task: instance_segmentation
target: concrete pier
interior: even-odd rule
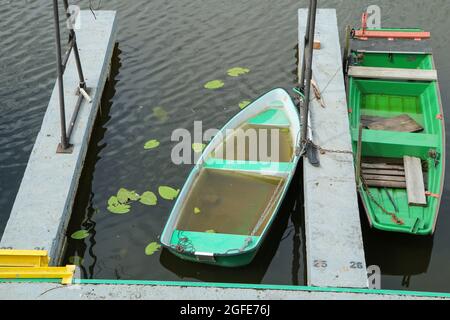
[[[320,167],[314,167],[304,160],[305,215],[307,268],[308,286],[329,287],[366,288],[368,284],[357,197],[352,149],[342,65],[342,61],[336,13],[335,9],[319,9],[317,13],[316,30],[316,37],[321,43],[321,50],[314,50],[313,67],[313,78],[317,83],[326,106],[322,107],[314,98],[310,105],[311,116],[310,125],[312,132],[311,140],[325,151],[320,157]],[[298,14],[299,24],[299,57],[303,56],[304,38],[308,13],[308,9],[300,9]]]
[[[7,248],[29,250],[35,249],[48,250],[51,258],[51,264],[58,264],[65,244],[67,224],[69,220],[92,130],[109,70],[116,39],[117,24],[115,11],[95,11],[96,19],[90,11],[80,11],[81,20],[80,29],[76,30],[81,62],[92,102],[83,101],[70,142],[75,146],[72,154],[56,154],[57,145],[60,141],[60,118],[57,83],[54,89],[39,133],[34,146],[17,195],[12,210],[9,220],[0,243],[0,248]],[[70,121],[77,98],[75,93],[79,80],[74,58],[72,53],[67,65],[64,77],[65,103],[66,109],[66,124]]]
[[[162,299],[171,300],[289,300],[413,300],[417,299],[444,300],[450,300],[450,294],[418,292],[390,291],[354,290],[336,289],[328,289],[287,286],[283,288],[275,286],[229,285],[220,284],[200,285],[186,283],[173,285],[148,283],[142,280],[142,284],[125,284],[113,284],[114,281],[106,281],[103,285],[101,280],[83,280],[91,283],[77,284],[66,286],[56,283],[0,283],[0,300],[16,299],[31,300],[114,300],[158,300]]]

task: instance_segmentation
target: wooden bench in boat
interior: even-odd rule
[[[403,132],[419,132],[424,130],[424,128],[412,118],[407,114],[403,114],[396,117],[387,118],[383,117],[369,116],[361,115],[361,121],[364,126],[372,130],[381,130]]]
[[[424,173],[421,159],[414,157],[405,156],[403,159],[386,159],[380,158],[375,160],[370,158],[364,159],[361,165],[361,170],[364,182],[368,187],[406,189],[408,197],[408,202],[410,206],[426,206],[427,204],[425,193],[425,184]]]
[[[406,189],[406,181],[405,174],[404,165],[399,163],[394,163],[388,162],[391,160],[384,160],[380,159],[380,162],[365,162],[368,160],[362,160],[364,161],[361,165],[361,170],[363,178],[365,183],[368,187],[387,188],[391,188]]]
[[[383,79],[386,80],[401,80],[424,81],[437,81],[438,79],[436,70],[411,69],[397,68],[387,68],[371,67],[353,66],[349,67],[348,75],[355,78]]]
[[[408,202],[410,206],[426,206],[427,202],[425,194],[425,188],[422,167],[421,161],[419,158],[404,156],[404,162],[405,174],[406,186],[408,198]]]

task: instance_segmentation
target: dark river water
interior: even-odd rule
[[[120,189],[156,192],[159,186],[164,185],[181,188],[192,167],[188,165],[176,166],[170,160],[172,131],[180,127],[192,131],[194,121],[203,121],[203,128],[220,128],[239,111],[239,102],[250,100],[275,87],[291,88],[297,84],[297,8],[306,6],[306,1],[235,0],[221,1],[141,0],[125,1],[111,0],[101,2],[101,8],[117,10],[119,18],[118,43],[113,60],[112,78],[107,86],[89,150],[68,234],[81,229],[89,230],[89,236],[83,240],[69,240],[66,262],[76,256],[81,264],[82,276],[86,278],[202,281],[302,285],[306,283],[302,203],[300,184],[301,175],[297,175],[271,232],[254,262],[247,267],[229,270],[183,262],[164,250],[151,255],[145,255],[145,247],[152,242],[157,242],[173,205],[172,201],[160,200],[157,206],[149,207],[136,202],[128,215],[114,215],[107,210],[107,200]],[[0,0],[0,236],[7,221],[36,136],[39,130],[55,80],[55,62],[51,1]],[[444,192],[436,233],[433,238],[413,237],[369,230],[365,215],[361,215],[367,264],[381,266],[383,288],[450,292],[450,217],[447,211],[450,205],[447,186]],[[423,1],[319,1],[319,7],[337,8],[340,31],[346,24],[359,25],[361,12],[371,3],[381,6],[383,26],[402,27],[420,27],[432,32],[434,49],[446,117],[450,116],[447,111],[450,63],[447,58],[450,47],[448,32],[450,28],[448,0]],[[225,72],[232,67],[250,68],[250,74],[237,78],[229,78]],[[226,85],[216,92],[203,89],[204,83],[217,79],[223,79]],[[149,139],[158,139],[161,144],[156,150],[145,150],[143,146]],[[90,1],[81,1],[80,5],[86,10]]]

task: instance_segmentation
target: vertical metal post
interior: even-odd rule
[[[304,54],[304,67],[301,68],[304,69],[304,76],[302,75],[306,81],[304,89],[304,94],[305,98],[304,104],[302,110],[302,126],[301,137],[302,143],[306,143],[308,140],[308,125],[309,106],[311,91],[312,68],[313,52],[313,47],[315,31],[316,16],[317,6],[317,0],[310,0],[309,19],[309,28],[305,31],[308,35],[307,44]]]
[[[300,75],[301,76],[300,83],[300,88],[303,92],[304,90],[305,83],[305,78],[306,58],[306,51],[308,44],[309,40],[309,31],[311,20],[312,5],[312,1],[310,1],[308,13],[307,23],[305,31],[304,39],[304,43],[302,61],[302,67]]]
[[[58,4],[58,0],[53,0],[54,14],[55,36],[56,53],[57,63],[57,73],[58,79],[59,99],[60,111],[61,133],[61,141],[60,145],[58,149],[64,150],[68,149],[69,145],[66,132],[66,123],[65,108],[64,93],[63,80],[62,61],[60,32],[59,19]]]

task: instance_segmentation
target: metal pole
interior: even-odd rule
[[[305,77],[306,57],[306,51],[308,44],[308,35],[309,37],[308,31],[310,27],[311,19],[312,6],[312,2],[310,0],[310,4],[309,6],[307,22],[305,35],[304,36],[304,44],[302,60],[302,67],[300,75],[301,76],[300,83],[300,90],[304,90],[305,81]]]
[[[305,93],[305,99],[303,107],[302,131],[301,134],[302,143],[306,143],[308,140],[308,134],[307,136],[308,129],[308,125],[309,106],[311,90],[312,69],[313,51],[313,46],[315,31],[316,16],[317,6],[317,0],[311,0],[310,17],[310,22],[309,29],[305,31],[308,33],[308,45],[307,50],[305,50],[305,76],[306,82],[304,91]]]
[[[55,36],[57,67],[58,84],[59,92],[60,117],[61,127],[61,144],[60,146],[62,150],[66,150],[68,147],[68,141],[66,131],[65,106],[63,81],[62,62],[61,45],[59,19],[58,4],[58,0],[53,0],[54,14]]]

